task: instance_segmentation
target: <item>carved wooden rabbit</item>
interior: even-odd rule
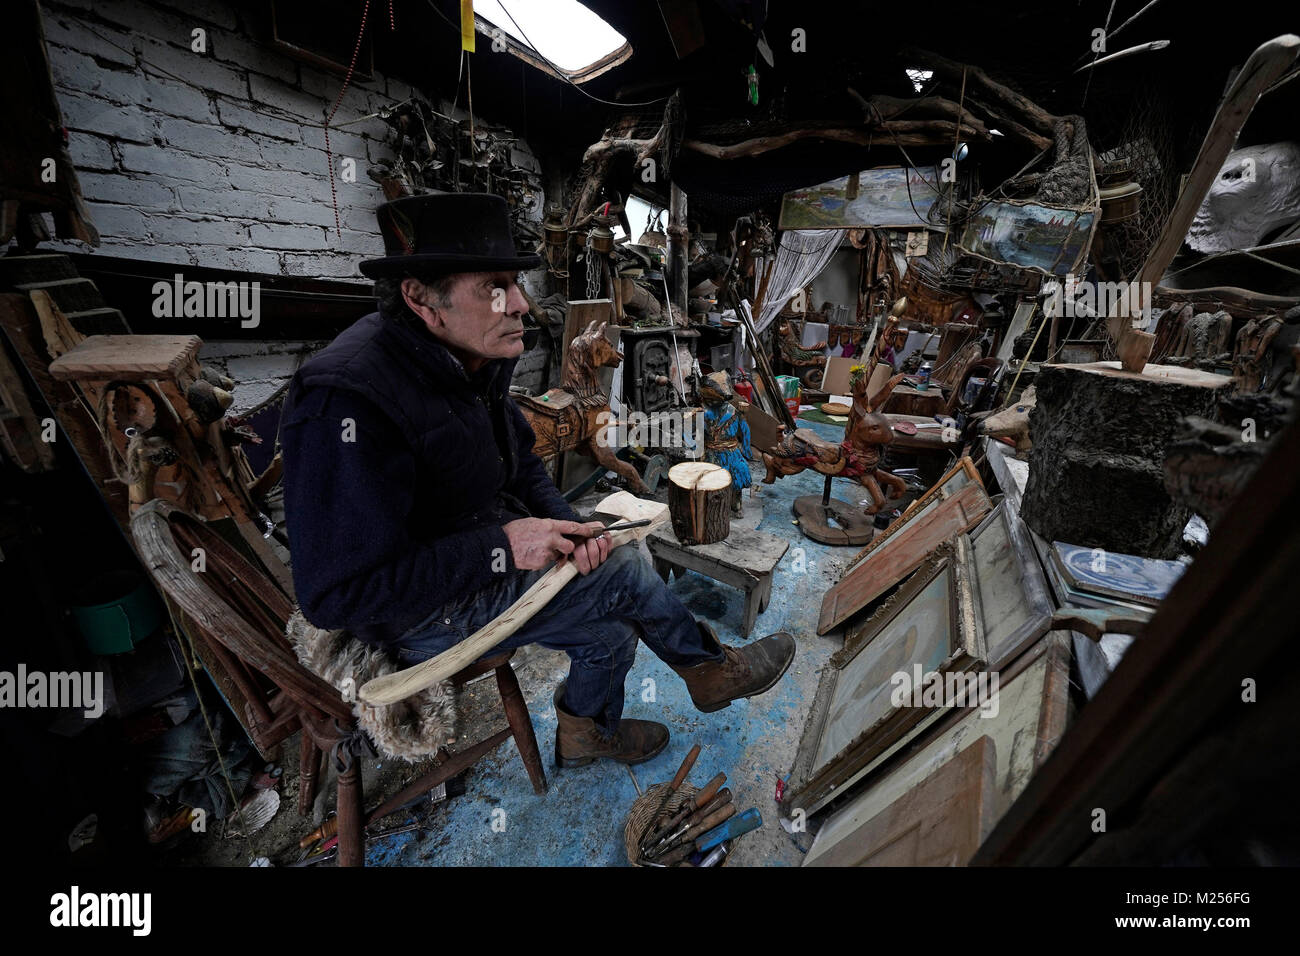
[[[853,402],[843,442],[837,445],[825,440],[809,429],[798,429],[792,433],[786,431],[774,452],[762,454],[767,471],[763,483],[773,484],[777,477],[796,474],[810,467],[821,474],[854,479],[868,491],[873,503],[865,509],[865,514],[875,514],[884,507],[888,499],[900,498],[907,488],[903,480],[878,467],[884,446],[893,441],[893,430],[888,418],[878,410],[904,376],[899,374],[889,380],[871,397],[866,396],[867,376],[860,372],[852,381]],[[889,494],[881,487],[882,483],[888,488]]]

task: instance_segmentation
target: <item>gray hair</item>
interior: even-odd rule
[[[383,277],[376,280],[374,284],[374,295],[379,301],[380,310],[383,315],[395,318],[415,317],[405,303],[401,287],[405,278],[414,278],[424,286],[436,306],[446,308],[450,306],[450,295],[460,273],[445,273],[423,274],[413,271],[401,276]]]

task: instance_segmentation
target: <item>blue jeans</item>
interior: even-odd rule
[[[625,677],[633,663],[638,637],[665,663],[680,666],[722,660],[721,654],[707,647],[692,615],[664,583],[637,547],[630,544],[615,548],[604,563],[592,573],[574,578],[538,613],[488,654],[533,643],[567,652],[571,661],[564,701],[565,709],[578,716],[591,717],[609,734],[615,732],[623,710]],[[402,663],[414,664],[439,654],[473,634],[503,612],[543,575],[544,571],[515,571],[502,574],[494,585],[441,606],[397,641],[394,649]]]

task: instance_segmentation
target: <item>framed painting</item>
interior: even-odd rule
[[[1052,546],[1052,560],[1071,590],[1153,607],[1157,607],[1188,566],[1178,561],[1145,558],[1138,556],[1054,542]]]
[[[1094,590],[1074,586],[1072,582],[1079,580],[1066,575],[1052,545],[1030,529],[1029,535],[1044,569],[1057,604],[1064,607],[1132,612],[1150,617],[1154,610],[1150,603],[1140,603],[1130,595],[1126,599],[1117,595],[1104,595]],[[1105,552],[1108,558],[1117,556],[1111,552]],[[1092,549],[1087,549],[1087,555],[1092,556]]]
[[[906,521],[902,518],[894,523],[903,527],[889,535],[884,543],[872,551],[824,595],[816,632],[824,634],[845,623],[916,570],[944,543],[970,529],[994,508],[981,482],[968,480],[969,476],[964,470],[953,474],[949,485],[942,487],[934,497],[916,509]]]
[[[1004,200],[984,202],[967,220],[958,244],[962,251],[975,257],[1035,271],[1047,275],[1060,277],[1078,273],[1090,246],[1099,216],[1096,206],[1077,208],[1045,205],[1033,202]]]
[[[841,781],[903,736],[912,727],[944,703],[929,707],[912,696],[901,697],[894,692],[917,672],[947,680],[947,675],[980,669],[986,657],[969,575],[970,548],[967,541],[959,539],[939,547],[933,557],[860,627],[847,634],[843,648],[831,657],[823,672],[790,778],[787,805],[809,810],[828,799]]]
[[[929,213],[941,195],[934,186],[940,182],[938,168],[884,167],[863,171],[813,186],[788,192],[783,196],[778,229],[906,228],[911,229],[928,228],[942,231],[942,226],[930,221]]]
[[[979,525],[968,534],[971,542],[973,588],[983,628],[989,670],[996,670],[1012,660],[1041,638],[1051,626],[1055,603],[1027,530],[1020,518],[1004,501]]]
[[[999,707],[995,715],[974,711],[954,711],[936,722],[885,761],[879,758],[836,790],[844,796],[825,818],[802,865],[824,865],[823,860],[871,855],[874,849],[862,833],[863,825],[875,820],[931,780],[958,756],[987,738],[994,759],[994,789],[989,818],[980,820],[985,836],[1009,809],[1041,765],[1047,760],[1068,727],[1071,712],[1069,693],[1071,650],[1067,634],[1050,634],[1004,674],[998,693]]]

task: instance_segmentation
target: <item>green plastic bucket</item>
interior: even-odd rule
[[[119,570],[106,573],[96,578],[76,593],[72,613],[85,642],[93,653],[106,655],[131,651],[138,643],[158,629],[162,619],[162,612],[155,593],[142,576],[133,571]]]

